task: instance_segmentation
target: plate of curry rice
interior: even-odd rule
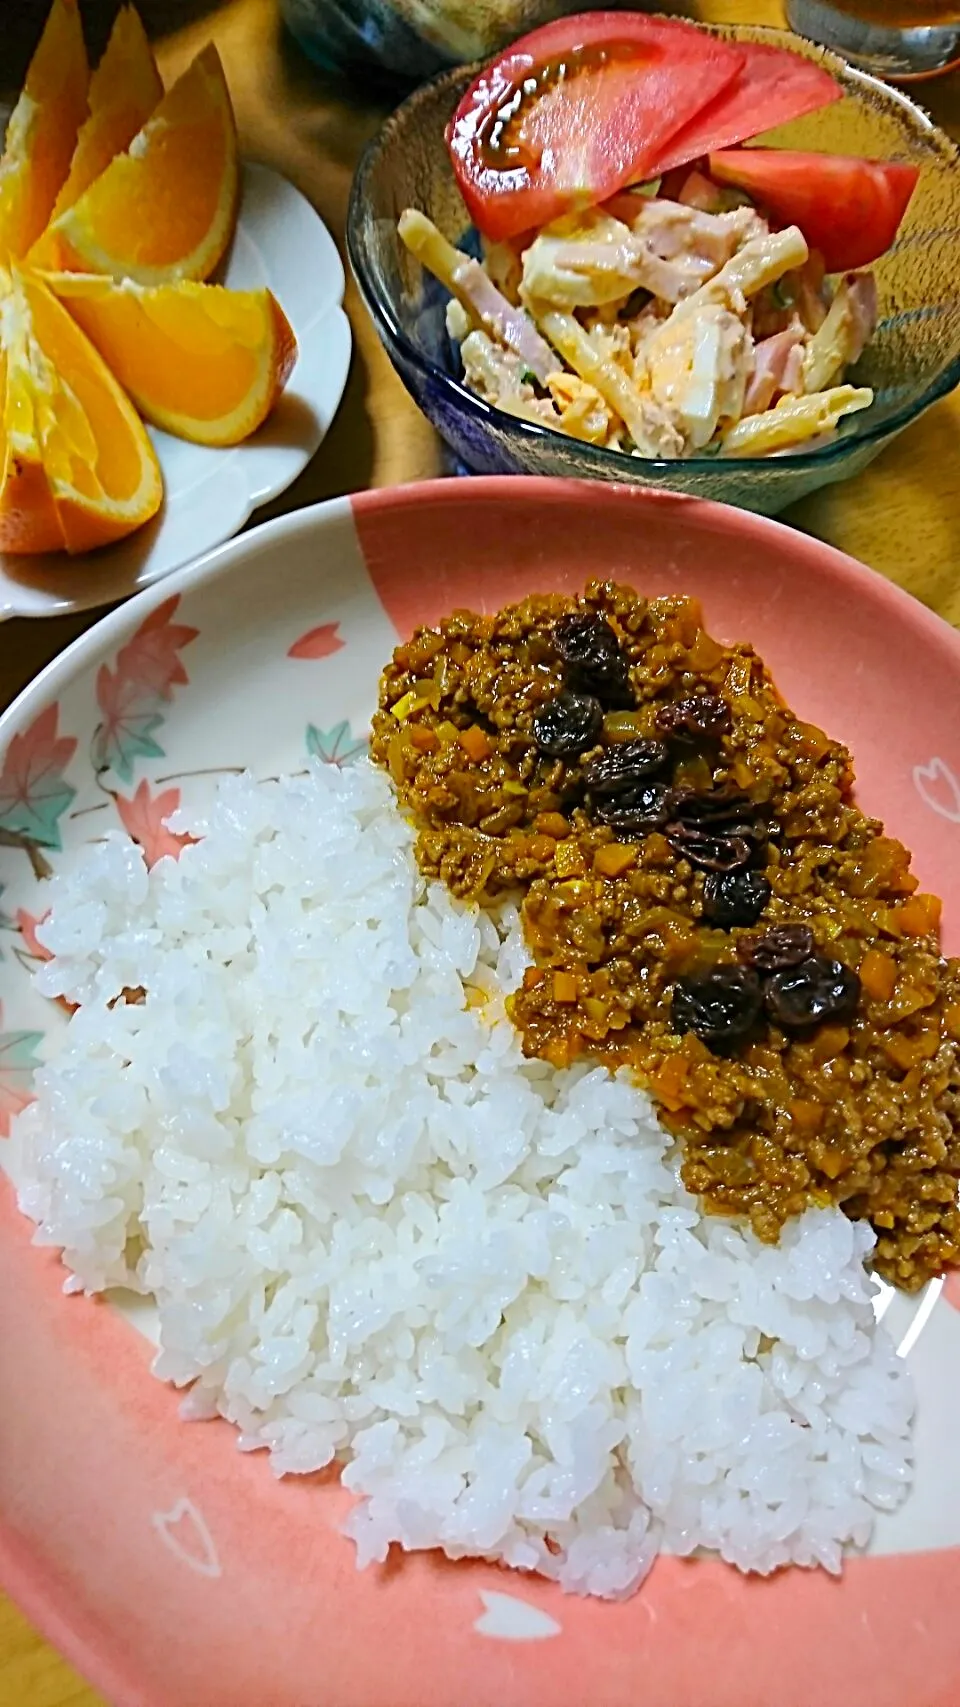
[[[960,1667],[950,1608],[960,1581],[960,1504],[953,1445],[960,1390],[960,729],[960,637],[919,604],[831,547],[750,514],[668,494],[536,479],[475,478],[342,498],[247,532],[109,615],[57,659],[0,720],[0,1344],[13,1403],[0,1416],[0,1584],[118,1707],[490,1706],[636,1707],[957,1707]]]

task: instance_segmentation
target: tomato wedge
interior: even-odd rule
[[[821,251],[827,272],[842,272],[862,267],[877,259],[891,246],[919,176],[917,166],[842,156],[758,148],[724,150],[709,154],[709,171],[714,180],[744,189],[781,223],[798,225],[811,248]]]
[[[678,130],[734,80],[744,60],[740,48],[714,38],[691,24],[627,12],[596,12],[561,19],[521,38],[500,58],[482,72],[466,92],[447,130],[446,138],[459,187],[475,225],[490,238],[503,239],[544,224],[572,207],[602,202],[627,183],[646,177],[648,164]]]
[[[651,175],[659,175],[709,153],[755,137],[778,126],[800,118],[841,98],[842,90],[833,77],[820,66],[794,52],[764,44],[738,43],[746,58],[736,78],[674,136],[651,168]]]

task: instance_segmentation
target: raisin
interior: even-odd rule
[[[614,629],[604,617],[596,613],[575,611],[560,618],[553,627],[553,639],[556,650],[565,667],[565,678],[572,687],[597,696],[604,704],[612,706],[630,706],[633,702],[629,676],[629,667]]]
[[[853,1018],[859,999],[861,986],[859,976],[843,963],[815,953],[795,965],[775,973],[767,984],[764,999],[767,1012],[773,1022],[787,1031],[805,1031],[825,1021],[841,1023]]]
[[[640,738],[612,746],[591,762],[584,770],[584,782],[593,797],[619,796],[635,788],[663,771],[670,761],[667,746],[659,740]]]
[[[812,929],[804,925],[773,926],[764,936],[744,940],[740,945],[740,954],[747,964],[762,974],[767,975],[793,968],[814,955],[815,941]]]
[[[550,757],[565,758],[578,755],[596,744],[602,728],[603,709],[595,697],[562,691],[556,698],[542,707],[533,718],[533,734],[540,751]]]
[[[658,726],[664,734],[683,740],[717,739],[729,731],[731,724],[729,707],[719,695],[709,692],[687,697],[661,707],[658,716]]]
[[[677,791],[674,815],[678,821],[698,827],[708,821],[712,827],[723,824],[747,824],[753,822],[758,809],[755,802],[735,788],[723,786],[703,793],[681,790]]]
[[[767,879],[755,871],[740,868],[706,876],[703,892],[703,920],[724,929],[740,926],[750,926],[756,922],[769,902],[772,891]]]
[[[722,1051],[734,1045],[749,1034],[761,1013],[763,998],[760,982],[756,974],[739,967],[720,967],[705,975],[678,979],[672,993],[671,1018],[674,1031],[680,1034],[691,1032],[711,1048]]]
[[[593,805],[592,814],[595,821],[611,828],[619,839],[633,840],[660,828],[667,822],[672,804],[671,789],[662,783],[652,782],[631,790],[628,798],[620,797],[599,800]]]
[[[666,824],[665,832],[677,853],[698,868],[711,872],[731,872],[749,865],[754,851],[750,840],[742,835],[711,834],[707,831],[694,830],[672,821]]]

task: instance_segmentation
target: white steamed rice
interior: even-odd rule
[[[834,1210],[809,1211],[770,1249],[741,1226],[702,1216],[683,1188],[648,1099],[623,1077],[584,1065],[563,1071],[523,1059],[501,1001],[527,963],[515,913],[506,909],[499,924],[422,882],[388,782],[366,762],[274,783],[232,778],[194,829],[204,840],[147,872],[135,845],[115,833],[51,885],[52,916],[39,933],[56,958],[37,975],[41,990],[79,1004],[16,1132],[16,1177],[39,1242],[63,1248],[69,1290],[133,1286],[156,1297],[162,1331],[156,1374],[189,1388],[184,1415],[229,1417],[244,1449],[267,1448],[276,1473],[314,1471],[338,1456],[358,1501],[347,1524],[361,1564],[384,1559],[391,1543],[495,1559],[557,1579],[565,1589],[619,1597],[637,1587],[658,1551],[712,1550],[741,1568],[767,1572],[789,1561],[839,1570],[843,1545],[866,1545],[876,1513],[895,1509],[910,1487],[911,1379],[873,1315],[869,1228]],[[136,985],[149,992],[141,1006],[113,999]]]

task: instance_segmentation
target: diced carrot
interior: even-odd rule
[[[822,1172],[826,1173],[829,1178],[837,1179],[847,1163],[847,1159],[843,1152],[825,1144],[821,1149],[818,1159],[818,1164]]]
[[[902,1020],[933,1006],[937,998],[938,991],[936,981],[931,978],[926,981],[921,977],[905,975],[898,980],[893,1006],[893,1012],[897,1020]]]
[[[922,1061],[930,1059],[936,1052],[940,1042],[937,1030],[920,1031],[912,1037],[892,1031],[884,1040],[883,1045],[885,1051],[897,1066],[907,1071]]]
[[[875,909],[874,916],[877,929],[883,934],[900,939],[903,935],[898,908],[880,906]]]
[[[822,1026],[814,1041],[812,1047],[812,1056],[817,1064],[822,1064],[834,1059],[845,1051],[850,1039],[850,1032],[845,1026]]]
[[[898,912],[899,923],[903,931],[909,936],[922,936],[936,932],[939,928],[942,910],[941,899],[931,894],[916,893],[900,905]]]
[[[562,842],[558,843],[555,856],[555,867],[558,875],[563,878],[578,877],[585,873],[586,867],[583,854],[576,841],[569,838]]]
[[[553,973],[553,1000],[558,1003],[575,1003],[578,998],[578,982],[574,975],[566,971],[558,970]]]
[[[866,874],[877,879],[887,887],[902,893],[910,893],[917,885],[909,870],[910,854],[902,843],[892,837],[880,836],[870,843],[864,853],[861,863]]]
[[[677,1054],[666,1057],[651,1079],[651,1089],[655,1097],[668,1109],[676,1111],[688,1104],[690,1099],[688,1085],[689,1068],[687,1060]]]
[[[543,980],[544,974],[542,970],[536,967],[528,967],[524,970],[523,977],[523,988],[527,990],[537,987]]]
[[[553,837],[556,841],[569,836],[571,826],[562,813],[553,811],[539,812],[534,821],[534,829],[540,834]]]
[[[658,832],[653,832],[646,838],[644,850],[645,864],[660,864],[666,862],[671,856],[672,852],[671,845],[665,837]]]
[[[960,1041],[960,1002],[949,1005],[944,1012],[944,1024],[946,1032],[951,1038]]]
[[[492,750],[490,742],[484,730],[477,725],[469,725],[459,732],[459,742],[471,760],[477,763],[481,762],[489,756]]]
[[[553,1039],[544,1048],[543,1054],[550,1064],[559,1068],[566,1068],[576,1056],[582,1052],[584,1045],[583,1037],[576,1033],[568,1037]]]
[[[556,884],[553,894],[562,910],[570,911],[584,906],[588,900],[593,899],[594,885],[585,879],[571,878]],[[558,844],[558,850],[564,844]]]
[[[557,844],[553,838],[547,835],[533,835],[526,839],[526,852],[529,857],[541,863],[551,862],[556,854]]]
[[[803,1099],[795,1099],[788,1102],[788,1111],[792,1122],[803,1133],[816,1133],[822,1125],[825,1113],[824,1105],[813,1100]]]
[[[594,870],[604,877],[615,878],[630,868],[636,861],[638,851],[635,844],[612,842],[597,849],[593,859]]]
[[[869,949],[860,965],[859,974],[861,983],[868,996],[878,1001],[888,1001],[892,995],[896,984],[897,972],[896,963],[891,956],[878,949]]]
[[[432,729],[422,725],[414,725],[409,731],[411,743],[416,750],[422,753],[432,753],[438,751],[440,744],[439,738]]]

